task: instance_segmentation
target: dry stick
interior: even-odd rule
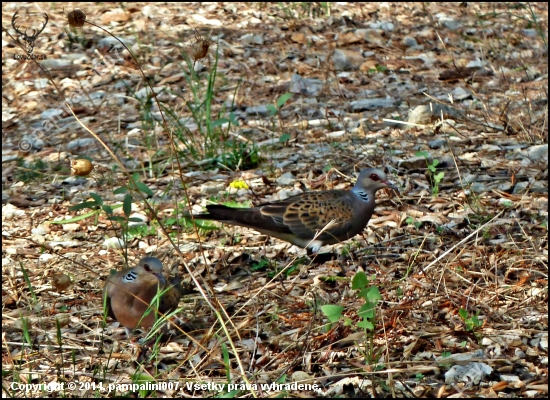
[[[486,103],[482,101],[481,103],[485,109],[486,113],[482,114],[482,116],[486,123],[479,122],[470,118],[465,114],[461,114],[464,119],[474,123],[475,124],[480,125],[485,128],[488,127],[500,131],[504,131],[504,129],[497,128],[497,127],[492,125],[487,119],[488,113],[489,115],[489,110]],[[437,36],[443,47],[447,53],[451,58],[454,67],[456,71],[459,71],[454,58],[448,50],[445,43],[440,36],[438,31],[436,31]],[[470,85],[466,79],[464,79],[464,82],[471,91],[475,94],[477,94],[475,89]],[[439,103],[446,104],[437,99],[435,99],[426,93],[423,94]],[[501,114],[502,116],[504,113],[504,109]],[[506,105],[507,108],[509,102]]]
[[[62,92],[53,79],[48,70],[35,60],[31,60],[36,63],[42,71],[44,71],[54,86],[62,97],[67,107],[78,123],[97,140],[98,140],[124,172],[131,181],[131,175],[119,159],[99,136],[92,131],[81,121],[78,118],[65,98]],[[183,264],[201,294],[215,314],[220,322],[230,344],[233,350],[244,381],[250,385],[243,366],[235,346],[228,331],[220,312],[211,303],[198,281],[184,261]],[[162,116],[165,128],[169,132],[171,141],[172,149],[175,152],[172,133],[168,128],[161,109],[155,94],[150,84],[133,54],[123,42],[106,30],[86,20],[86,22],[104,31],[113,37],[123,45],[133,58],[143,75],[146,82],[151,90],[156,101]],[[183,261],[185,258],[179,247],[175,244],[162,224],[159,223],[161,230]],[[139,195],[149,211],[156,217],[156,213],[142,193],[137,189],[138,196]],[[9,36],[24,50],[24,49],[11,35],[4,27],[2,27],[4,32]],[[176,154],[180,176],[183,184],[183,177],[179,160]],[[190,200],[184,185],[182,185],[188,201],[188,205],[190,208]],[[199,237],[199,243],[202,255],[205,257]],[[197,235],[198,237],[198,229],[194,224]],[[255,392],[251,389],[252,394],[257,397]],[[234,326],[233,322],[229,319],[230,323]],[[160,314],[164,316],[160,311],[156,310]],[[178,326],[177,328],[183,332]]]
[[[299,349],[299,352],[294,361],[289,363],[281,372],[277,378],[273,381],[277,382],[292,368],[299,362],[300,362],[299,358],[303,358],[305,353],[309,347],[309,338],[313,330],[312,326],[315,319],[315,317],[318,313],[317,304],[319,303],[315,300],[315,309],[313,313],[314,317],[310,319],[306,329],[306,333],[303,337],[302,344]],[[302,364],[306,361],[302,360]],[[295,341],[298,342],[298,339]]]
[[[424,238],[418,249],[412,254],[413,258],[412,260],[407,267],[407,271],[406,276],[403,277],[404,280],[409,274],[412,268],[424,245],[424,244],[428,238],[427,236],[424,236]],[[433,284],[433,280],[429,276],[428,278]]]
[[[469,117],[457,108],[452,107],[460,113],[456,118],[460,121],[466,121],[479,126],[483,128],[490,128],[498,131],[502,131],[502,129],[499,129],[488,122],[480,122],[477,120]],[[450,105],[444,102],[439,99],[435,98],[429,94],[424,92],[424,95],[435,103],[450,107]],[[466,138],[466,136],[461,134],[458,130],[454,129],[461,138]],[[486,120],[485,113],[482,117]],[[467,110],[472,113],[475,110]]]
[[[464,243],[483,228],[490,224],[491,222],[501,215],[504,211],[505,210],[501,210],[498,214],[489,221],[484,224],[478,228],[470,234],[465,238],[438,257],[426,267],[424,268],[420,267],[424,273],[443,258],[452,251],[456,248]]]

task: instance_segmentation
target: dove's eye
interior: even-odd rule
[[[143,268],[144,266],[144,268],[147,272],[151,272],[151,270],[149,264],[144,264]]]
[[[370,179],[374,181],[379,181],[380,179],[378,175],[373,173],[373,174],[370,175]]]

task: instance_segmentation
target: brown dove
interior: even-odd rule
[[[278,201],[263,204],[250,208],[233,208],[221,205],[206,205],[207,213],[199,214],[193,217],[199,219],[214,220],[229,224],[252,228],[263,234],[281,239],[303,248],[317,252],[323,245],[334,244],[349,239],[363,231],[375,210],[375,194],[379,189],[390,188],[399,191],[396,187],[387,181],[386,175],[381,169],[369,168],[361,171],[354,187],[350,190],[331,190],[306,192]],[[324,231],[316,237],[317,232]]]
[[[103,295],[108,314],[126,328],[128,336],[130,331],[139,327],[148,328],[154,325],[157,315],[157,301],[151,303],[157,293],[169,288],[162,296],[158,303],[158,311],[163,314],[167,314],[177,308],[183,290],[177,277],[167,282],[162,273],[164,264],[156,257],[143,257],[136,267],[123,270],[111,275],[104,286]],[[150,307],[150,312],[144,315]]]

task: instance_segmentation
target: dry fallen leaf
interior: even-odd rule
[[[71,279],[68,275],[61,273],[57,274],[53,274],[51,282],[53,287],[55,287],[58,292],[61,292],[68,288],[71,284],[72,283]]]

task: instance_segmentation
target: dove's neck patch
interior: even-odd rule
[[[368,194],[363,191],[357,191],[355,192],[363,201],[367,202],[369,201],[369,197]]]
[[[136,272],[132,271],[130,271],[123,277],[122,281],[126,283],[130,283],[134,282],[137,278],[137,276]]]

